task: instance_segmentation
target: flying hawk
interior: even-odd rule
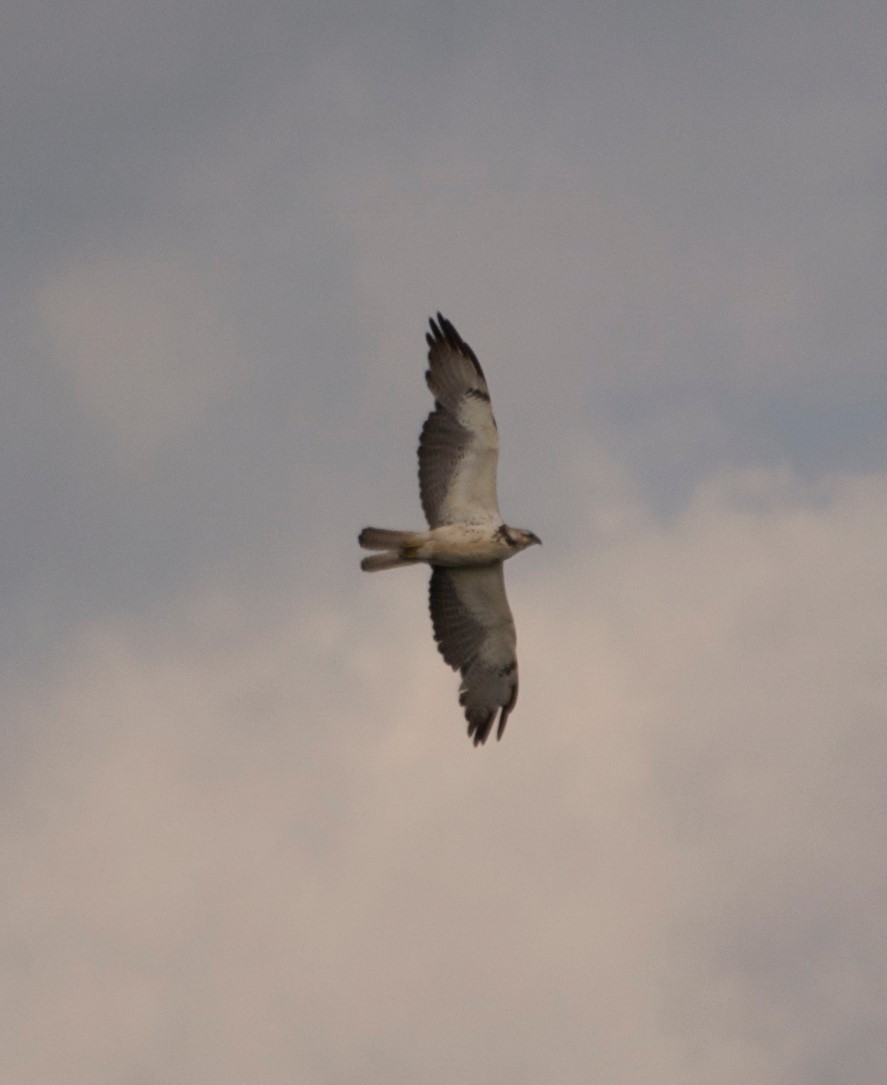
[[[420,495],[429,530],[419,533],[366,527],[357,538],[362,548],[383,552],[364,558],[360,566],[368,572],[425,562],[432,567],[429,589],[430,610],[435,640],[446,662],[461,673],[460,699],[475,746],[486,741],[498,716],[497,740],[501,738],[509,715],[516,702],[518,687],[515,627],[506,596],[503,573],[503,561],[540,540],[533,532],[504,525],[498,508],[496,478],[499,444],[487,383],[476,356],[451,323],[440,314],[429,322],[427,384],[436,402],[423,427],[418,448]]]

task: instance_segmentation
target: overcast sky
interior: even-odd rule
[[[580,1085],[880,1085],[887,1077],[887,302],[887,12],[878,0],[532,2],[7,0],[0,39],[2,395],[0,399],[0,635],[4,652],[0,701],[0,1079],[25,1085],[417,1085]],[[425,321],[439,308],[478,352],[492,390],[501,436],[500,497],[505,519],[544,538],[506,570],[519,641],[522,692],[503,741],[474,750],[428,620],[424,571],[362,576],[355,534],[363,525],[420,526],[414,446],[430,400],[423,383]]]

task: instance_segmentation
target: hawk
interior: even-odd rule
[[[461,673],[460,699],[474,746],[485,743],[498,717],[497,740],[501,738],[518,693],[515,627],[505,592],[503,561],[541,540],[531,531],[509,527],[502,520],[497,501],[496,478],[499,444],[487,383],[475,354],[448,320],[439,313],[429,321],[427,384],[436,402],[421,431],[418,453],[420,496],[429,530],[416,532],[365,527],[357,539],[363,548],[382,552],[364,558],[360,566],[366,571],[377,571],[424,562],[431,566],[429,601],[434,637],[446,663]]]

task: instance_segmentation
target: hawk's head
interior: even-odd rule
[[[503,524],[502,533],[503,537],[509,546],[516,550],[522,550],[532,545],[537,544],[541,545],[541,539],[534,533],[528,530],[519,528],[513,528]]]

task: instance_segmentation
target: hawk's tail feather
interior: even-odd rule
[[[419,559],[404,557],[397,551],[389,550],[366,557],[361,562],[362,570],[370,572],[384,570],[409,565],[417,564]]]
[[[420,532],[384,529],[372,527],[365,527],[358,537],[359,545],[365,549],[376,550],[385,550],[413,546],[418,546],[427,541],[427,532]]]
[[[416,551],[428,538],[427,532],[415,532],[367,527],[362,530],[358,538],[360,546],[366,549],[384,551],[362,559],[361,568],[365,571],[378,571],[417,563]]]

